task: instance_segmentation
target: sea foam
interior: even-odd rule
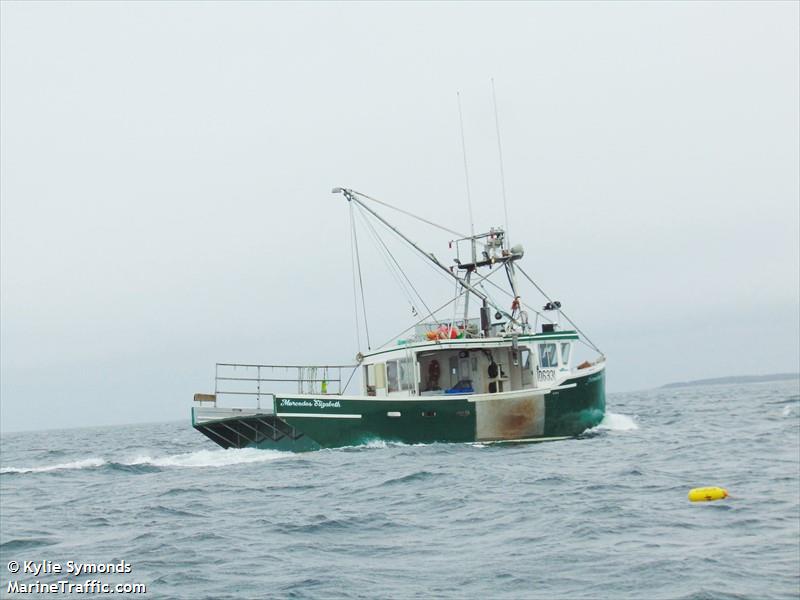
[[[150,465],[158,467],[217,467],[253,463],[265,462],[293,456],[291,453],[274,450],[244,448],[240,449],[214,450],[202,450],[189,453],[158,457],[142,456],[137,457],[130,461],[121,463],[129,466]]]
[[[597,430],[622,431],[629,431],[639,429],[638,425],[633,418],[627,415],[617,413],[607,412],[599,425],[593,428]]]
[[[89,458],[86,459],[70,462],[44,466],[26,467],[9,467],[0,469],[0,474],[13,473],[37,473],[64,470],[69,470],[95,468],[108,463],[102,458]]]
[[[290,453],[273,450],[264,450],[248,448],[242,449],[212,450],[201,450],[188,453],[155,457],[147,456],[139,456],[129,460],[110,461],[102,458],[91,458],[70,462],[51,465],[24,467],[8,467],[0,469],[0,474],[23,473],[39,473],[64,470],[75,470],[96,468],[111,464],[127,466],[152,466],[162,468],[222,467],[243,464],[264,462],[294,456]]]

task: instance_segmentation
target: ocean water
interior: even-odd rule
[[[376,442],[367,446],[300,454],[253,450],[222,450],[194,431],[187,422],[10,434],[0,439],[0,596],[9,598],[8,582],[100,581],[146,584],[148,598],[575,598],[763,599],[800,597],[800,385],[797,381],[728,386],[723,385],[608,395],[608,414],[603,424],[578,439],[526,445],[437,444],[408,446]],[[83,575],[9,573],[8,562],[49,561],[58,564],[127,562],[130,573]],[[710,485],[726,487],[731,495],[724,501],[693,504],[686,499],[689,488]]]

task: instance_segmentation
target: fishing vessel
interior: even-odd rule
[[[333,188],[347,200],[351,215],[355,281],[363,282],[353,211],[406,244],[454,285],[456,292],[448,302],[432,311],[420,296],[423,317],[386,344],[357,353],[354,365],[292,365],[217,363],[214,393],[195,394],[192,415],[193,427],[224,448],[258,448],[300,451],[365,444],[377,440],[407,443],[462,442],[500,443],[554,440],[577,436],[600,423],[605,412],[605,356],[564,313],[561,302],[547,295],[520,265],[525,253],[522,245],[510,245],[505,228],[495,227],[483,233],[464,235],[355,190]],[[383,213],[389,207],[453,234],[448,246],[453,250],[452,264],[446,264],[398,229]],[[532,285],[542,296],[544,304],[536,308],[523,301],[520,280]],[[594,354],[577,364],[577,344],[583,344]],[[250,399],[251,406],[225,406],[230,397]],[[385,244],[388,267],[400,266]],[[505,303],[495,299],[495,288],[509,297]],[[493,279],[497,273],[505,274],[501,286]],[[361,386],[355,393],[349,391],[352,384]]]

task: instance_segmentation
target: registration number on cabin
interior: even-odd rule
[[[537,378],[539,381],[554,382],[556,379],[556,370],[552,368],[543,368],[537,367]]]

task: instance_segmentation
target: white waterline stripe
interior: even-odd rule
[[[525,438],[521,439],[497,440],[477,440],[476,443],[485,444],[495,444],[518,443],[530,443],[554,441],[569,439],[569,436],[557,436],[555,437]]]
[[[294,417],[317,418],[327,418],[350,419],[358,419],[362,418],[362,414],[333,414],[311,413],[293,413],[277,413],[277,417]]]

